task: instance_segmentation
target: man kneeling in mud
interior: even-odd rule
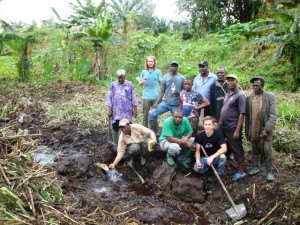
[[[183,111],[180,109],[176,109],[173,114],[174,115],[164,120],[162,128],[162,133],[159,139],[160,145],[161,150],[167,152],[167,163],[171,166],[175,165],[174,157],[180,155],[178,158],[178,162],[187,169],[189,169],[188,163],[190,160],[190,156],[195,152],[191,150],[194,147],[192,138],[191,138],[193,131],[188,119],[185,117],[183,117]]]
[[[215,166],[218,173],[220,175],[224,174],[224,170],[226,161],[225,153],[227,152],[227,148],[225,140],[223,134],[218,130],[214,130],[216,121],[212,116],[206,116],[203,120],[204,131],[196,135],[195,141],[196,145],[196,152],[195,154],[196,162],[194,166],[194,170],[198,173],[204,173],[208,171],[210,165],[212,164]],[[208,180],[210,183],[215,181],[214,177],[209,177]],[[208,156],[207,158],[202,151],[201,147],[202,145]]]
[[[129,164],[132,165],[135,158],[139,155],[141,155],[141,166],[146,164],[146,157],[148,150],[148,143],[151,139],[152,144],[152,148],[157,142],[155,133],[151,130],[139,124],[129,124],[129,122],[126,118],[119,121],[119,128],[121,129],[121,133],[118,142],[117,155],[114,162],[109,165],[109,168],[113,169],[119,162],[123,157],[125,153],[125,148],[129,152],[130,158]]]

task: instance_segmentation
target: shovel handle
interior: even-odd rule
[[[210,165],[214,173],[222,187],[224,191],[227,196],[227,197],[230,202],[232,206],[235,210],[237,213],[237,210],[235,206],[236,206],[234,202],[233,201],[233,200],[225,186],[217,172],[213,164],[211,162],[211,165]],[[208,157],[208,156],[205,150],[202,145],[200,145],[203,152],[206,157]]]

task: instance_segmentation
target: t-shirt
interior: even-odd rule
[[[203,95],[204,97],[210,101],[210,88],[217,80],[217,76],[214,74],[210,72],[209,72],[208,76],[203,82],[201,74],[197,75],[194,79],[193,84],[193,89],[197,91]]]
[[[206,135],[205,131],[203,131],[197,134],[195,138],[195,143],[201,144],[207,153],[209,157],[210,156],[217,152],[221,147],[222,144],[225,144],[225,139],[222,133],[218,130],[214,130],[213,134],[209,137]],[[205,156],[201,149],[201,157]]]
[[[244,94],[240,91],[238,87],[231,93],[229,91],[225,96],[222,109],[221,112],[220,119],[221,123],[221,127],[225,129],[229,129],[236,128],[238,124],[239,116],[241,114],[245,114],[246,112],[246,98]]]
[[[183,119],[181,123],[177,126],[174,123],[173,117],[171,116],[164,120],[162,127],[162,132],[160,137],[159,138],[159,142],[160,142],[166,139],[166,137],[173,137],[181,139],[183,137],[189,134],[189,133],[193,133],[193,130],[187,118],[183,117]]]
[[[176,90],[177,90],[180,92],[184,89],[184,83],[185,77],[178,73],[175,75],[168,74],[164,76],[162,81],[161,88],[165,93],[165,99],[164,101],[169,105],[179,105],[180,103],[180,93],[176,94],[173,93],[171,86],[173,82],[175,85]]]
[[[189,92],[188,92],[184,90],[180,93],[180,97],[182,104],[182,108],[184,116],[188,118],[193,117],[199,117],[199,112],[194,108],[197,107],[200,105],[203,98],[203,96],[198,92],[194,90],[192,90]]]
[[[143,96],[142,98],[145,99],[151,100],[159,98],[158,97],[158,85],[160,80],[161,82],[162,78],[162,74],[160,70],[158,69],[157,69],[150,72],[149,70],[143,70],[140,76],[140,80],[142,80],[147,77],[147,81],[144,83]]]

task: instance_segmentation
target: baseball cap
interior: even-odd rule
[[[227,74],[226,79],[231,78],[233,78],[237,80],[238,82],[238,78],[237,75],[233,74],[229,74],[231,75],[228,75]]]
[[[208,67],[208,62],[203,60],[201,60],[198,64],[198,65],[202,65],[206,67]]]
[[[179,65],[177,61],[171,61],[170,65],[177,65],[178,66]]]
[[[252,78],[250,81],[250,83],[252,83],[256,80],[259,80],[264,81],[264,78],[260,76],[259,76]]]
[[[126,126],[128,123],[129,125],[129,120],[127,119],[123,119],[119,121],[119,127]]]

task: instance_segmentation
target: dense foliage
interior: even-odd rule
[[[52,81],[58,79],[72,79],[90,81],[100,80],[101,83],[108,83],[112,80],[116,70],[123,67],[128,71],[129,79],[135,82],[143,66],[145,58],[151,54],[155,55],[163,72],[167,72],[167,65],[172,60],[180,61],[180,73],[193,77],[198,73],[197,62],[202,59],[208,60],[210,64],[210,70],[214,72],[218,66],[226,66],[229,72],[236,73],[240,76],[242,85],[247,87],[249,78],[255,74],[266,77],[268,88],[275,90],[299,90],[299,47],[299,28],[297,1],[284,10],[271,8],[283,5],[269,5],[272,13],[268,18],[253,20],[258,16],[259,3],[249,7],[258,1],[221,1],[217,2],[208,0],[191,5],[205,14],[206,19],[197,16],[195,9],[192,13],[199,19],[181,22],[175,22],[153,17],[153,4],[147,0],[123,0],[113,1],[109,4],[104,1],[95,6],[91,0],[77,1],[71,4],[73,13],[68,20],[62,20],[54,8],[58,23],[52,20],[44,21],[42,27],[36,27],[36,24],[21,26],[21,24],[10,24],[1,20],[2,28],[0,39],[0,75],[1,79],[16,79],[34,81]],[[245,20],[233,14],[232,10],[242,13],[248,7],[252,8],[246,12],[251,15]],[[190,10],[184,7],[189,1],[176,1],[181,10]],[[281,58],[277,57],[277,61],[270,61],[274,53],[278,56],[278,45]],[[280,32],[268,34],[276,27]],[[285,47],[277,44],[277,40],[283,42]],[[260,11],[266,10],[264,3]],[[250,42],[263,44],[250,45]],[[203,23],[208,25],[203,29]],[[246,23],[239,22],[251,21]]]

